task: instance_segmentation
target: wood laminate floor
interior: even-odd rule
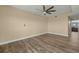
[[[15,42],[0,46],[0,52],[3,53],[76,53],[77,52],[78,54],[79,50],[79,45],[75,44],[77,45],[73,45],[72,40],[67,38],[67,37],[55,35],[49,34],[46,34],[42,35],[35,37],[27,39],[22,40]]]

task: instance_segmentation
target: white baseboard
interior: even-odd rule
[[[13,40],[0,43],[0,45],[8,44],[9,43],[17,41],[22,40],[33,37],[45,34],[47,33],[52,34],[64,36],[68,37],[68,35],[67,35],[56,33],[47,32],[45,33],[34,34],[26,37],[15,39]]]
[[[4,42],[0,43],[0,45],[8,44],[9,43],[17,41],[22,40],[33,37],[45,34],[47,33],[38,33],[40,34],[35,34],[25,37],[16,39],[9,41]]]
[[[48,32],[49,34],[53,34],[57,35],[64,36],[68,37],[68,35],[56,33]]]

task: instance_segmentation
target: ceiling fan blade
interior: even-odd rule
[[[53,6],[52,6],[45,11],[47,11],[55,7]]]
[[[48,14],[52,14],[53,13],[47,12]]]
[[[46,12],[55,12],[57,10],[49,10]]]
[[[43,5],[43,11],[45,11],[45,5]]]

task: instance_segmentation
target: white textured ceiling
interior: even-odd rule
[[[72,16],[79,16],[79,5],[73,5],[71,6],[72,10]]]
[[[47,14],[47,16],[53,15],[54,16],[59,15],[65,13],[71,13],[72,18],[73,16],[76,17],[74,16],[79,16],[79,5],[54,5],[54,8],[53,9],[57,11],[55,12],[54,12],[51,14]],[[43,10],[41,9],[43,9],[42,5],[15,5],[11,6],[25,11],[27,11],[37,15],[43,15]],[[50,7],[52,5],[46,5],[46,9]]]
[[[43,13],[42,9],[43,9],[42,5],[14,5],[11,7],[15,7],[21,9],[25,11],[31,12],[31,13],[39,15],[43,15]],[[54,5],[54,8],[52,8],[56,10],[56,12],[53,12],[51,15],[55,15],[53,16],[58,15],[59,15],[63,13],[71,12],[71,6],[67,5]],[[46,5],[46,8],[49,8],[51,5],[50,6]],[[50,14],[46,14],[49,16]]]

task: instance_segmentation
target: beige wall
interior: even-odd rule
[[[47,32],[47,18],[45,17],[33,15],[33,14],[23,11],[17,9],[9,6],[0,6],[0,42],[4,42],[9,41],[16,39],[21,38],[32,35],[37,34],[43,33]],[[26,24],[25,28],[24,25],[24,24]]]
[[[68,36],[68,15],[66,14],[67,15],[64,14],[62,15],[61,15],[57,17],[50,16],[48,22],[48,32],[51,33],[62,35]]]
[[[47,32],[59,34],[68,35],[68,17],[67,16],[69,15],[61,15],[56,18],[52,16],[48,17],[41,16],[35,15],[31,13],[20,10],[9,6],[0,6],[0,43],[3,42],[9,41],[25,37],[33,35]],[[26,25],[24,28],[24,23]]]

